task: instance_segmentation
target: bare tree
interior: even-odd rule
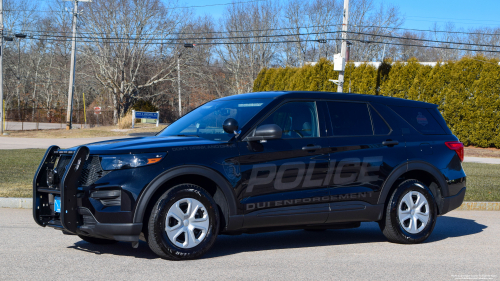
[[[272,39],[279,24],[278,20],[280,8],[277,2],[265,1],[267,2],[241,3],[237,3],[229,6],[220,22],[220,30],[224,32],[225,39],[218,40],[221,44],[216,50],[219,58],[232,76],[232,87],[235,94],[250,92],[253,86],[253,82],[262,68],[270,66],[277,53],[277,43],[273,42],[280,39]]]
[[[82,31],[93,34],[85,37],[84,55],[91,61],[94,76],[112,95],[114,110],[114,122],[116,123],[123,107],[129,104],[134,97],[138,95],[140,91],[162,82],[175,80],[173,75],[175,60],[171,52],[175,52],[176,48],[172,47],[176,42],[173,37],[174,33],[179,30],[183,22],[189,15],[184,9],[168,9],[175,6],[176,2],[168,2],[171,6],[165,7],[160,0],[146,0],[142,1],[124,0],[120,1],[108,0],[96,0],[85,8]],[[150,64],[146,66],[146,62],[155,60],[166,53],[171,59],[164,59],[155,64]]]

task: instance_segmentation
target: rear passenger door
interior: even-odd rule
[[[353,201],[362,201],[372,204],[376,204],[383,183],[394,168],[406,159],[404,140],[399,130],[393,130],[377,111],[370,103],[360,102],[329,101],[324,103],[327,109],[330,131],[328,135],[330,155],[330,168],[329,173],[330,199],[334,207],[334,202]]]

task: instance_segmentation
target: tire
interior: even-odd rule
[[[198,258],[204,254],[211,248],[215,241],[218,233],[220,220],[218,207],[213,199],[205,190],[198,186],[191,184],[180,184],[170,189],[161,196],[156,203],[150,215],[148,223],[148,243],[152,251],[162,258],[170,260],[186,260]]]
[[[435,200],[429,188],[422,183],[416,180],[406,180],[399,185],[392,195],[386,207],[385,216],[379,223],[380,228],[385,236],[390,242],[404,244],[414,244],[421,243],[429,237],[433,230],[436,222],[437,214],[437,209]]]
[[[114,244],[118,242],[118,241],[115,240],[105,239],[93,237],[81,235],[78,235],[81,239],[89,243],[94,244],[104,245],[107,244]]]

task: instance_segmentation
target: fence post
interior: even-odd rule
[[[37,113],[36,126],[36,130],[39,130],[39,125],[40,115],[40,111],[37,107]]]
[[[160,114],[158,110],[157,113],[157,118],[156,127],[158,127],[159,126]]]
[[[134,128],[135,120],[135,111],[133,108],[132,113],[132,130]]]

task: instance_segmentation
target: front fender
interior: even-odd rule
[[[184,166],[179,166],[168,170],[159,175],[149,184],[146,187],[140,196],[137,202],[134,214],[133,223],[142,223],[144,215],[152,197],[159,188],[165,183],[178,176],[194,174],[206,177],[214,181],[224,194],[228,205],[229,216],[235,216],[237,209],[233,189],[226,179],[217,172],[209,168],[203,166],[189,165]]]

